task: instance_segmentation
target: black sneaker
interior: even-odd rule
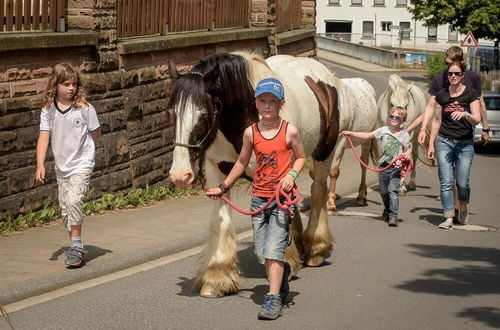
[[[70,249],[66,251],[66,258],[65,263],[67,266],[74,267],[78,267],[82,265],[83,259],[83,255],[87,253],[88,251],[78,247],[70,247]]]
[[[389,211],[388,209],[384,209],[382,216],[383,220],[386,222],[390,221],[389,220]]]
[[[391,216],[388,221],[388,226],[395,227],[399,226],[398,225],[398,221],[397,217],[393,216]]]
[[[279,294],[272,295],[266,294],[264,297],[264,303],[261,310],[258,315],[258,319],[265,320],[274,320],[278,318],[278,317],[282,315],[282,300]]]
[[[290,275],[291,269],[290,265],[288,262],[284,262],[283,265],[284,267],[282,279],[280,290],[280,295],[283,303],[285,302],[287,297],[289,293],[289,286],[288,279]]]

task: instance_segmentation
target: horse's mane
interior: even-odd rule
[[[389,101],[393,93],[394,95],[395,93],[395,97],[400,100],[402,99],[406,101],[405,102],[407,105],[410,101],[408,96],[409,96],[411,92],[408,88],[408,84],[399,76],[394,74],[389,77],[389,83],[390,89],[388,97]]]
[[[219,117],[219,128],[235,146],[238,151],[241,147],[243,129],[258,120],[258,113],[255,106],[254,91],[252,84],[252,68],[254,62],[266,64],[263,58],[253,53],[239,52],[241,53],[217,53],[207,57],[196,64],[189,73],[181,76],[175,81],[169,101],[166,109],[171,109],[178,104],[178,116],[182,118],[188,101],[193,102],[195,106],[208,111],[208,117],[213,117],[214,110],[220,110]]]

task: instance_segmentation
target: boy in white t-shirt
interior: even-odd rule
[[[387,166],[402,153],[406,159],[411,159],[412,147],[409,133],[401,128],[407,117],[407,112],[404,108],[396,106],[389,109],[388,125],[381,127],[370,133],[345,131],[341,132],[340,135],[351,136],[363,139],[377,138],[380,142],[381,146],[381,152],[379,164],[382,169]],[[380,172],[379,179],[379,185],[380,193],[384,206],[383,219],[387,222],[389,226],[398,227],[399,194],[399,190],[401,175],[400,173],[401,169],[395,164],[384,171]]]
[[[86,252],[81,237],[83,218],[83,199],[89,185],[90,178],[95,162],[95,143],[101,136],[100,126],[95,108],[84,100],[80,76],[74,67],[66,63],[62,63],[55,66],[48,84],[46,92],[46,100],[41,112],[40,129],[37,145],[37,159],[36,180],[43,184],[45,179],[45,171],[44,162],[50,138],[54,159],[58,188],[60,206],[62,211],[63,221],[68,230],[71,242],[65,262],[66,266],[77,267],[82,266],[83,256]]]

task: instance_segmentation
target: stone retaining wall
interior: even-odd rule
[[[0,221],[8,214],[14,215],[57,202],[57,188],[52,155],[49,148],[45,165],[47,172],[46,185],[37,185],[34,181],[36,162],[36,145],[42,96],[53,66],[61,62],[70,62],[80,69],[87,99],[96,108],[104,135],[97,144],[96,165],[92,177],[93,197],[98,197],[104,192],[118,192],[146,184],[167,184],[173,148],[174,120],[165,107],[172,83],[168,68],[169,61],[173,61],[179,68],[185,70],[209,54],[245,49],[257,51],[267,57],[273,54],[290,54],[302,56],[315,56],[313,11],[315,1],[303,1],[303,29],[274,35],[269,25],[267,1],[252,1],[252,28],[125,39],[116,39],[116,2],[112,0],[75,0],[68,2],[67,17],[67,32],[17,35],[0,35]]]

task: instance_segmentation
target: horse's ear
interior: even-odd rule
[[[180,75],[180,74],[177,70],[175,63],[171,60],[169,62],[169,72],[171,77],[173,81],[177,80]]]
[[[220,72],[219,65],[216,63],[212,68],[212,69],[203,75],[203,79],[205,84],[205,86],[211,86],[216,85]]]

